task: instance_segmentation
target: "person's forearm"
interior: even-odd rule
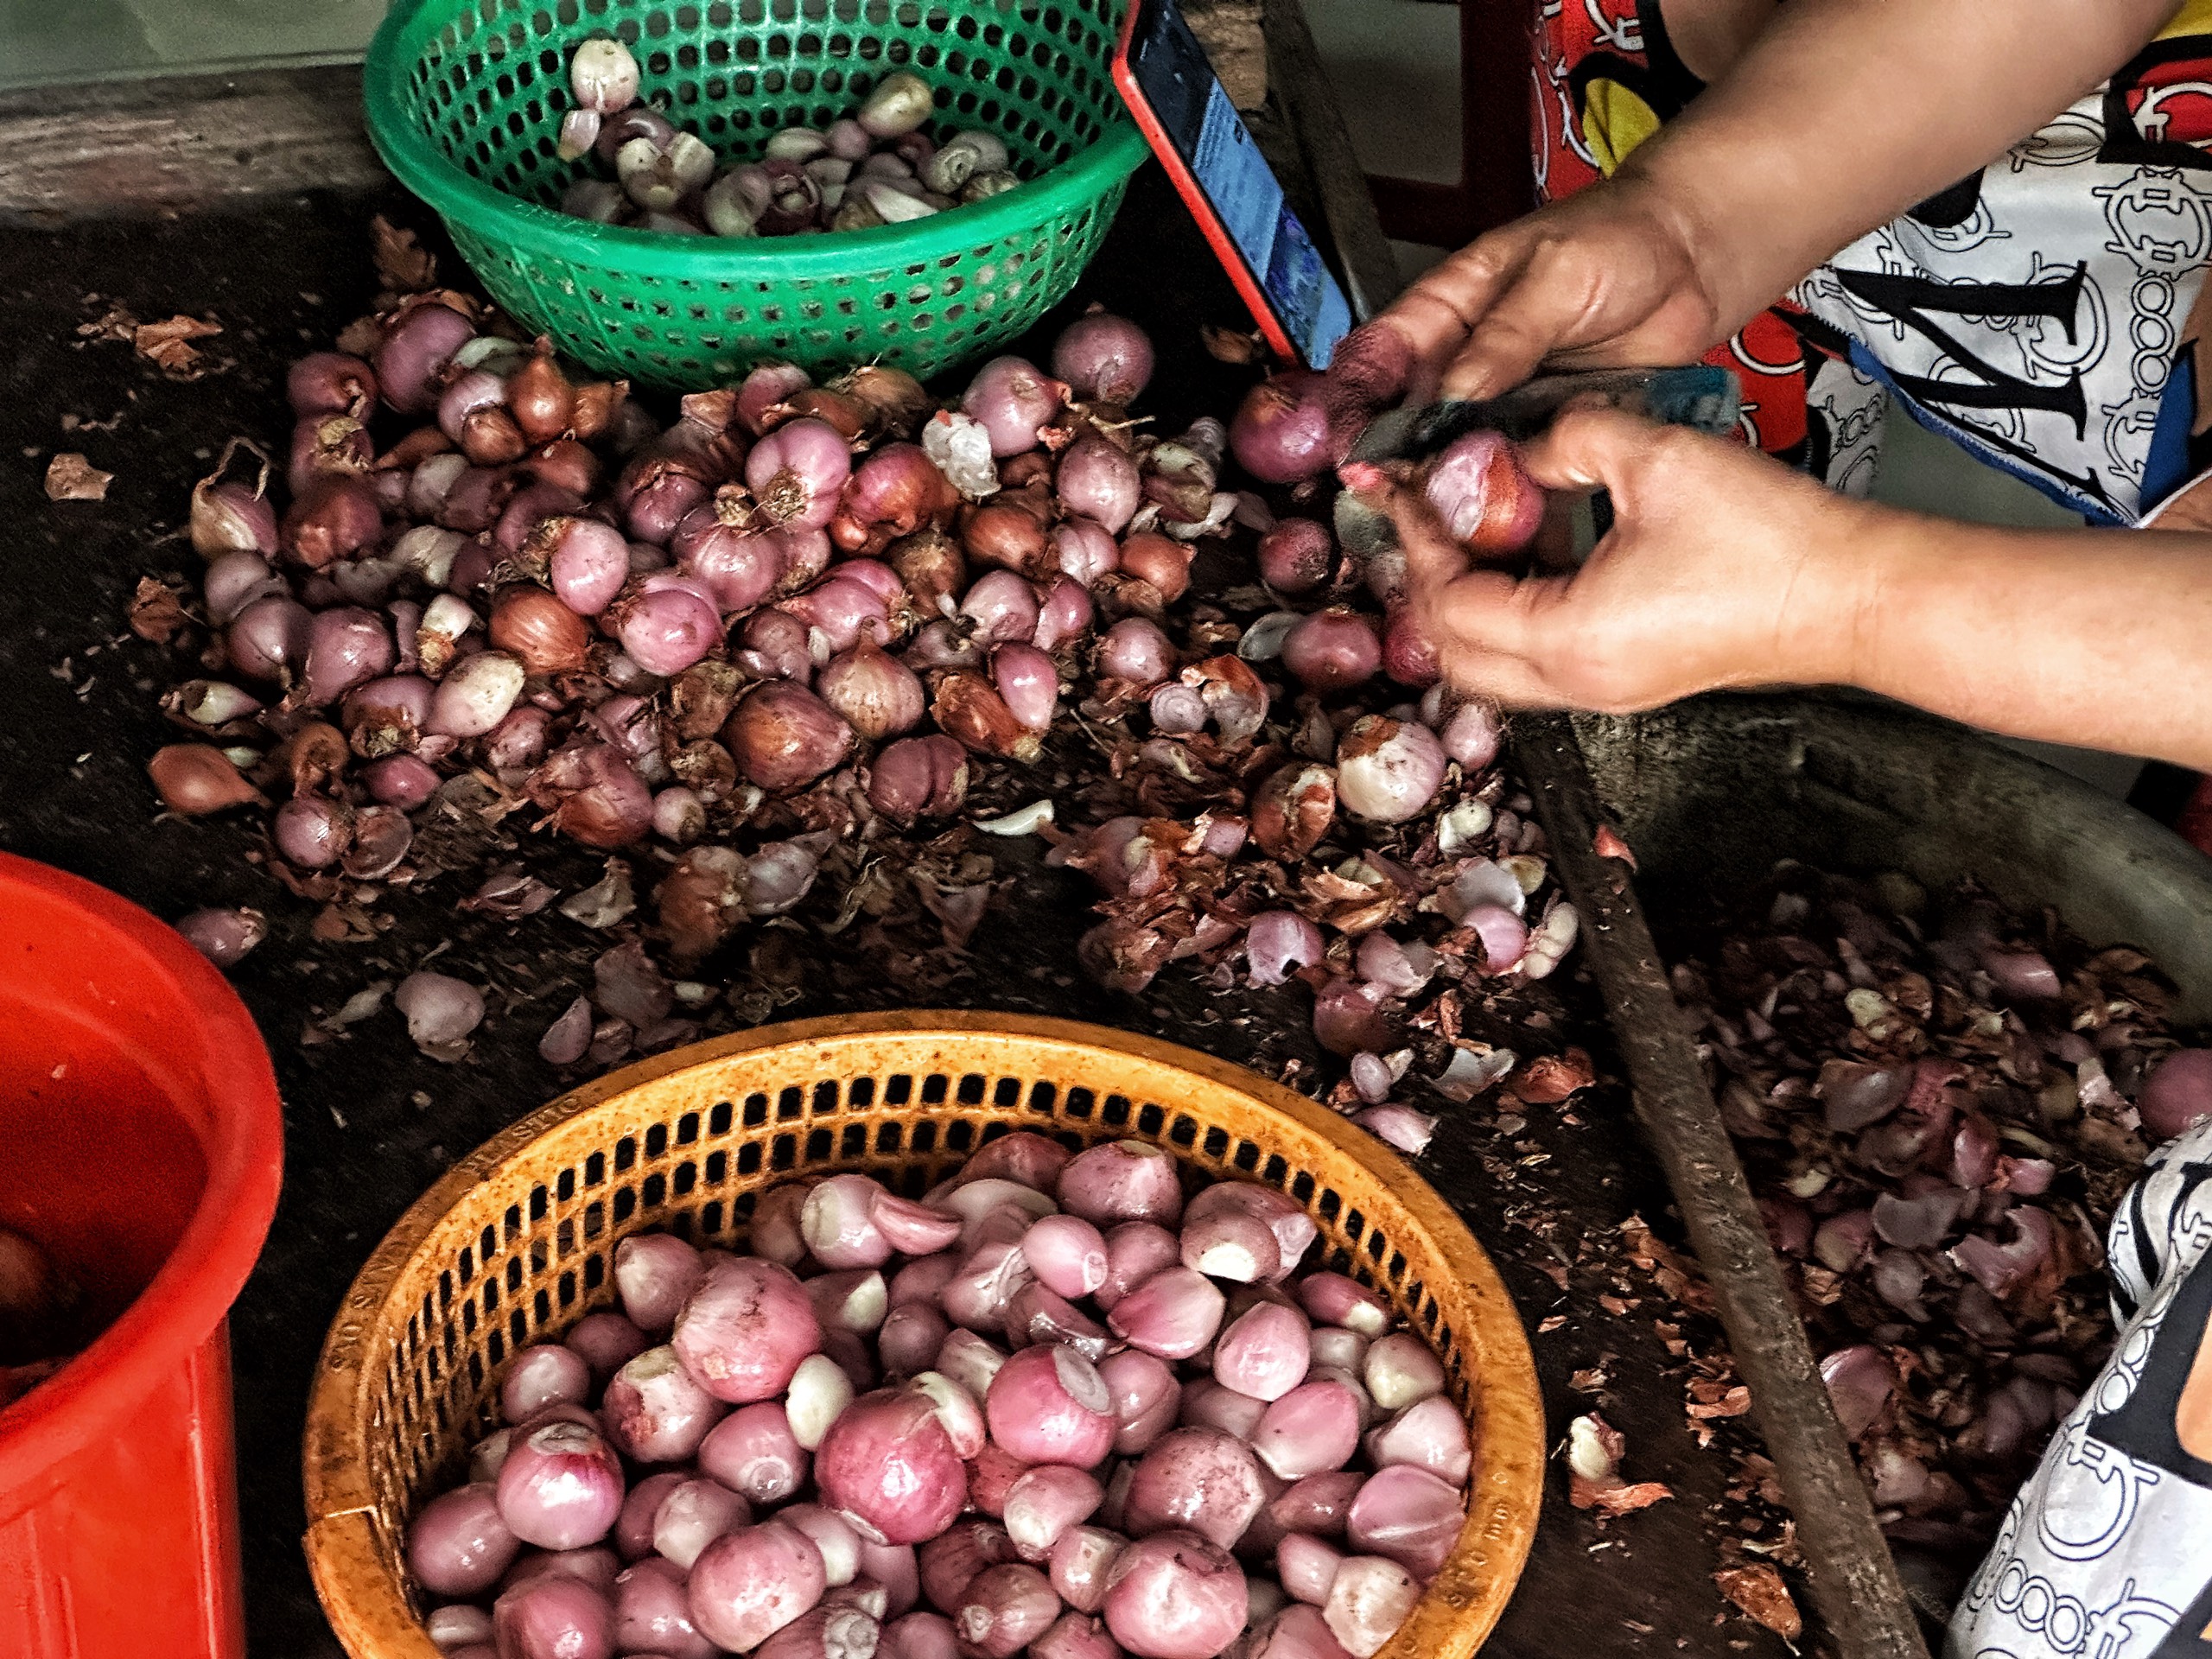
[[[1627,160],[1621,174],[1655,184],[1677,213],[1727,334],[1837,250],[1993,159],[2126,62],[2177,10],[2177,0],[1790,0],[1733,68]]]
[[[1860,574],[1842,675],[1852,683],[1986,729],[2016,736],[2149,757],[2212,772],[2212,535],[2138,531],[2022,531],[1963,524],[1875,510],[1866,525],[1873,545],[1859,548]]]

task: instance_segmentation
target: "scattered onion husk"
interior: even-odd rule
[[[372,340],[370,359],[311,359],[299,375],[314,441],[288,512],[217,475],[197,493],[208,599],[238,686],[194,664],[172,714],[205,738],[156,757],[156,785],[180,812],[270,808],[282,878],[321,903],[407,883],[454,853],[431,825],[492,807],[520,849],[471,882],[462,908],[518,924],[552,908],[585,925],[644,928],[639,944],[696,988],[679,1008],[626,1001],[621,976],[547,1007],[543,1053],[558,1065],[602,1065],[773,1009],[798,918],[880,951],[888,925],[930,931],[899,962],[960,961],[1001,884],[942,864],[931,840],[964,816],[985,842],[1041,836],[1052,863],[1099,885],[1099,917],[1077,956],[1108,987],[1133,994],[1170,969],[1217,989],[1254,988],[1347,1064],[1331,1100],[1409,1148],[1423,1145],[1422,1109],[1393,1096],[1408,1077],[1460,1075],[1440,1049],[1414,1074],[1402,1032],[1432,1028],[1427,1008],[1467,982],[1490,995],[1557,969],[1576,935],[1522,801],[1496,767],[1495,721],[1442,696],[1412,710],[1377,674],[1383,620],[1357,592],[1325,587],[1338,560],[1320,508],[1243,488],[1228,424],[1202,416],[1166,439],[1125,410],[1150,373],[1152,344],[1124,321],[1087,313],[1044,370],[1019,357],[993,359],[942,407],[909,376],[876,365],[825,381],[768,364],[735,386],[685,396],[664,428],[617,382],[595,382],[461,296],[414,297],[349,339]],[[617,906],[569,894],[531,858],[532,834],[604,852],[652,849]],[[1192,588],[1193,564],[1213,546],[1248,569],[1263,530],[1277,590]],[[662,118],[633,106],[601,117],[600,143],[668,143]],[[772,189],[817,162],[769,162]],[[901,138],[908,169],[939,152]],[[1266,915],[1271,944],[1247,944],[1246,926]],[[205,925],[219,950],[240,930]]]

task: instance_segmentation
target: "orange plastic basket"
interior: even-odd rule
[[[469,1445],[493,1427],[499,1380],[506,1357],[614,1300],[607,1258],[624,1236],[665,1230],[703,1244],[739,1247],[758,1192],[800,1173],[863,1169],[912,1194],[927,1189],[993,1135],[1026,1128],[1078,1145],[1111,1137],[1152,1141],[1207,1173],[1278,1186],[1308,1208],[1333,1264],[1373,1285],[1433,1344],[1475,1431],[1470,1517],[1450,1558],[1381,1659],[1465,1659],[1494,1626],[1522,1568],[1540,1504],[1544,1427],[1530,1353],[1519,1319],[1487,1256],[1453,1211],[1393,1152],[1321,1106],[1241,1068],[1173,1046],[1075,1022],[958,1012],[817,1020],[765,1028],[646,1060],[566,1096],[477,1149],[413,1206],[356,1279],[321,1352],[306,1431],[307,1555],[327,1614],[353,1659],[438,1659],[410,1598],[401,1559],[404,1522],[423,1499],[458,1479]]]
[[[0,852],[0,1224],[34,1236],[81,1287],[105,1328],[53,1378],[0,1413],[0,1655],[8,1659],[99,1659],[123,1654],[173,1659],[243,1659],[245,1643],[235,1479],[228,1314],[258,1255],[276,1209],[283,1166],[282,1110],[269,1058],[250,1014],[223,976],[169,927],[113,894],[58,871]]]

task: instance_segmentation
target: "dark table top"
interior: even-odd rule
[[[245,208],[11,233],[0,246],[0,337],[8,394],[0,402],[0,847],[93,879],[169,919],[205,903],[254,904],[271,916],[271,938],[233,976],[271,1046],[287,1104],[286,1187],[264,1255],[232,1317],[244,1543],[251,1649],[261,1656],[336,1655],[304,1570],[298,1453],[309,1370],[344,1288],[380,1236],[456,1156],[566,1086],[534,1054],[539,1032],[588,979],[588,959],[607,943],[550,911],[518,924],[455,912],[462,880],[452,876],[380,906],[390,927],[368,944],[323,943],[308,931],[315,911],[248,861],[259,831],[240,820],[189,823],[160,816],[144,761],[172,733],[156,709],[158,692],[194,671],[124,631],[124,608],[140,576],[198,569],[182,531],[189,486],[234,432],[283,449],[284,365],[365,308],[375,288],[365,226],[374,207],[420,224],[411,203],[338,194],[264,199]],[[1755,1442],[1739,1419],[1719,1420],[1720,1445],[1700,1452],[1683,1409],[1690,1366],[1654,1325],[1683,1315],[1620,1248],[1619,1223],[1638,1211],[1667,1231],[1664,1186],[1629,1124],[1625,1090],[1611,1078],[1601,1013],[1589,988],[1568,970],[1513,1008],[1542,1022],[1505,1033],[1525,1053],[1579,1042],[1598,1055],[1602,1082],[1566,1106],[1422,1102],[1446,1115],[1424,1165],[1494,1257],[1529,1327],[1554,1444],[1574,1414],[1598,1408],[1629,1437],[1628,1478],[1670,1484],[1675,1499],[1614,1521],[1569,1508],[1563,1465],[1548,1465],[1542,1522],[1526,1573],[1489,1651],[1504,1655],[1783,1651],[1775,1637],[1730,1612],[1712,1584],[1721,1537],[1758,1516],[1775,1539],[1776,1513],[1723,1496]],[[1143,997],[1109,996],[1076,976],[1071,953],[1089,899],[1080,883],[1009,851],[1000,869],[1015,883],[986,919],[948,1001],[1101,1020],[1280,1073],[1294,1059],[1314,1078],[1305,993],[1221,997],[1170,970]],[[1230,410],[1250,376],[1198,350],[1198,322],[1240,323],[1236,299],[1161,179],[1147,168],[1070,308],[1094,298],[1147,323],[1160,342],[1160,372],[1145,403],[1165,419]],[[440,966],[493,987],[493,1012],[467,1064],[444,1066],[415,1052],[389,1007],[337,1040],[303,1044],[304,1032],[370,980],[401,976],[442,943]],[[225,332],[200,343],[220,366],[194,381],[173,380],[125,346],[77,334],[114,303],[149,321],[181,311],[219,320]],[[779,1018],[895,1004],[896,990],[830,970],[809,979]],[[116,475],[104,503],[49,504],[41,481],[54,451],[76,449]],[[550,878],[570,889],[596,878],[596,861],[558,853]],[[1694,1319],[1684,1327],[1693,1358],[1716,1344],[1716,1327]]]

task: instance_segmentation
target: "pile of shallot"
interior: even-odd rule
[[[842,917],[945,837],[1039,836],[1105,892],[1081,957],[1103,984],[1135,991],[1176,961],[1215,985],[1310,986],[1319,1042],[1351,1065],[1335,1103],[1407,1151],[1426,1144],[1429,1118],[1393,1097],[1418,1056],[1453,1099],[1496,1082],[1510,1053],[1408,1041],[1414,1000],[1459,981],[1494,992],[1550,973],[1573,943],[1577,918],[1550,883],[1539,829],[1500,770],[1495,711],[1452,696],[1387,573],[1341,558],[1324,520],[1323,453],[1293,461],[1250,421],[1199,420],[1166,437],[1127,413],[1153,372],[1154,345],[1135,325],[1093,308],[1058,337],[1048,371],[1016,356],[992,359],[943,405],[907,375],[871,365],[818,385],[795,367],[764,364],[736,386],[686,396],[664,426],[615,383],[584,381],[464,295],[416,293],[293,367],[285,509],[233,453],[192,493],[191,542],[207,561],[195,605],[147,583],[202,665],[163,705],[190,736],[152,757],[155,785],[178,814],[266,809],[270,872],[336,922],[466,864],[456,823],[530,828],[641,864],[639,891],[571,893],[563,912],[621,931],[539,1048],[553,1065],[604,1064],[688,1039],[744,1007],[741,942],[808,906]],[[480,988],[443,970],[410,976],[394,999],[423,1052],[457,1061],[487,1009]],[[480,869],[461,907],[520,918],[562,898],[526,861]],[[222,909],[186,918],[183,929],[220,965],[236,963],[268,931],[262,912]],[[989,887],[928,893],[948,931],[974,928]],[[1193,554],[1226,538],[1229,584],[1192,594]],[[1268,499],[1231,480],[1230,453],[1254,479],[1300,480]],[[1516,471],[1491,466],[1470,476],[1525,488]]]
[[[856,1173],[779,1185],[760,1195],[745,1256],[647,1233],[617,1246],[612,1274],[620,1308],[587,1314],[563,1341],[517,1352],[499,1385],[504,1426],[473,1448],[467,1484],[428,1501],[410,1522],[405,1554],[435,1640],[454,1659],[709,1659],[719,1649],[785,1659],[1369,1659],[1394,1635],[1458,1539],[1471,1471],[1470,1435],[1437,1359],[1369,1288],[1339,1273],[1296,1270],[1318,1235],[1306,1211],[1272,1187],[1224,1181],[1187,1191],[1177,1160],[1149,1142],[1109,1141],[1076,1154],[1033,1133],[992,1140],[949,1181],[912,1201]]]
[[[1675,969],[1676,993],[1697,1020],[1719,1099],[1798,1295],[1838,1411],[1892,1542],[1962,1573],[1988,1548],[2013,1493],[2113,1340],[2101,1256],[2105,1229],[2147,1149],[2212,1112],[2212,1050],[2177,1046],[2162,1018],[2167,995],[2139,951],[2090,949],[2047,918],[2028,925],[1969,893],[1940,907],[1906,877],[1853,882],[1791,866],[1729,931],[1715,954]]]
[[[83,1329],[81,1293],[41,1245],[21,1232],[0,1225],[0,1412],[55,1373],[87,1342],[89,1333]]]
[[[661,110],[638,101],[641,78],[635,57],[620,40],[601,37],[581,44],[570,56],[569,76],[574,104],[563,118],[556,155],[568,162],[594,155],[613,177],[580,176],[562,194],[561,211],[588,220],[673,234],[744,237],[859,230],[908,221],[1002,194],[1019,184],[1005,142],[987,130],[959,130],[935,143],[922,130],[934,110],[931,87],[910,71],[894,70],[875,86],[855,114],[821,130],[791,126],[772,133],[759,159],[719,168],[715,153],[696,134],[678,129]]]

